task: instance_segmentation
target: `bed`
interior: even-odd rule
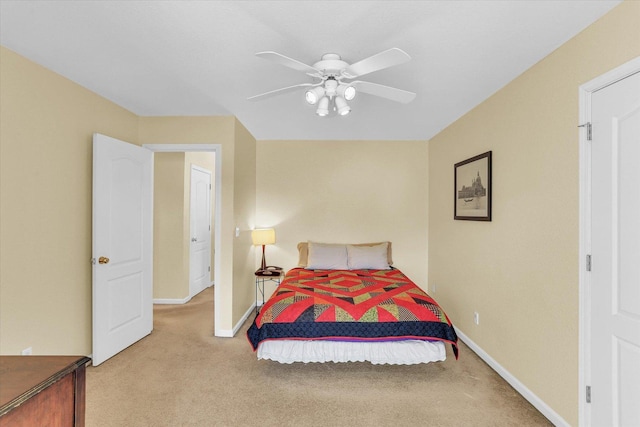
[[[426,363],[446,360],[446,345],[451,344],[454,356],[458,357],[457,337],[454,329],[446,314],[433,298],[428,295],[398,269],[391,266],[391,242],[351,245],[304,242],[298,245],[300,259],[298,267],[289,270],[280,284],[261,309],[247,332],[247,337],[258,358],[272,360],[282,363],[305,362],[346,362],[365,361],[375,364],[407,364]]]

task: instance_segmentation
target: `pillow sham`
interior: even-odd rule
[[[308,242],[308,261],[306,269],[319,269],[342,270],[349,270],[347,259],[347,246],[343,244],[327,244],[311,242]]]
[[[298,242],[297,247],[299,254],[298,267],[304,268],[307,267],[308,261],[308,242]],[[353,246],[375,246],[383,243],[387,243],[387,261],[389,266],[393,265],[392,256],[392,246],[391,242],[378,242],[376,243],[367,243],[353,244]]]
[[[388,243],[384,243],[372,246],[367,246],[347,245],[347,262],[350,270],[363,269],[367,269],[388,270],[390,267],[387,256],[388,250]]]

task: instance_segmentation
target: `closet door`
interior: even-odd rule
[[[640,72],[626,78],[593,93],[592,98],[592,209],[592,230],[591,339],[591,415],[592,426],[636,426],[640,424],[640,332],[640,185]]]

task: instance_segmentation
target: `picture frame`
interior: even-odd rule
[[[488,151],[455,164],[454,167],[454,220],[487,221],[492,221],[492,151]]]

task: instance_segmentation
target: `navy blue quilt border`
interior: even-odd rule
[[[247,337],[255,351],[261,341],[269,339],[316,339],[342,337],[346,339],[353,338],[368,338],[421,337],[427,340],[431,339],[447,341],[451,343],[456,359],[458,354],[457,343],[458,338],[453,327],[445,323],[439,322],[424,322],[420,321],[398,322],[373,322],[369,323],[359,322],[306,322],[284,323],[267,323],[258,328],[255,319],[247,332]]]

